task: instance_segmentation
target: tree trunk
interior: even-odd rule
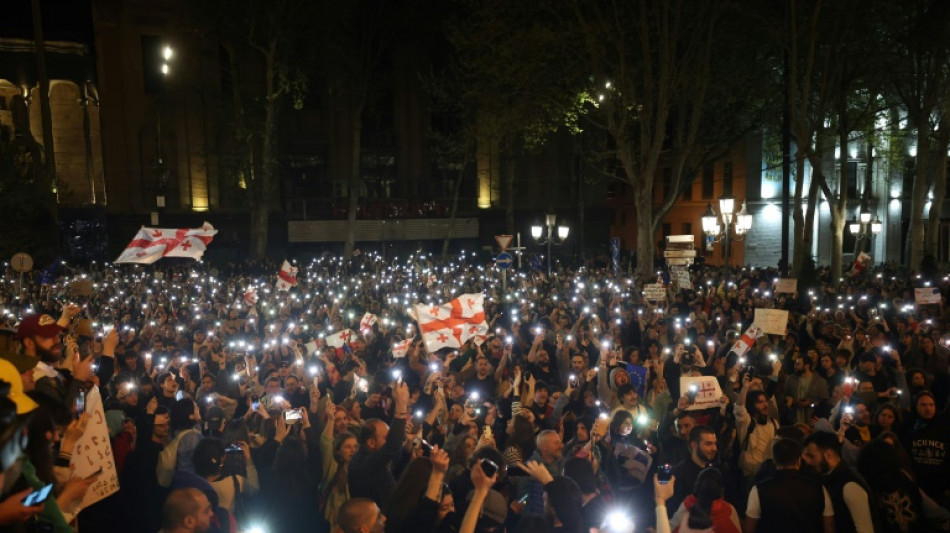
[[[265,117],[262,144],[261,165],[262,163],[261,182],[257,188],[260,198],[252,198],[251,235],[251,256],[258,259],[264,258],[267,252],[269,232],[269,219],[270,211],[276,207],[279,176],[276,149],[279,119],[279,99],[274,96],[276,92],[275,78],[274,47],[266,59],[266,92]]]
[[[923,214],[932,175],[931,169],[934,157],[928,138],[928,127],[925,121],[918,121],[917,128],[917,138],[918,154],[912,193],[910,223],[907,236],[909,254],[907,266],[915,270],[919,269],[924,255],[925,233]]]
[[[652,210],[653,206],[652,187],[646,192],[642,188],[634,187],[635,195],[635,202],[637,213],[637,270],[641,283],[647,283],[655,278],[654,263],[654,230],[652,222]]]
[[[939,232],[943,201],[946,195],[947,183],[947,148],[950,132],[945,123],[940,130],[937,144],[934,155],[935,159],[932,176],[933,186],[933,197],[928,215],[928,226],[927,230],[925,254],[930,254],[937,258],[939,254]]]
[[[833,205],[830,210],[832,214],[830,223],[832,243],[831,258],[831,279],[836,283],[842,276],[843,270],[843,233],[846,222],[846,207],[843,203],[838,205]]]
[[[447,260],[449,245],[455,228],[460,192],[462,182],[467,164],[463,164],[459,171],[453,186],[453,195],[448,228],[443,243],[441,256],[443,260]]]
[[[818,198],[820,193],[817,180],[810,181],[806,203],[804,217],[804,225],[802,234],[803,248],[801,257],[804,265],[804,260],[811,257],[811,246],[814,241],[814,236],[815,216],[818,204]]]
[[[263,200],[252,202],[250,210],[250,217],[251,253],[254,258],[261,258],[265,257],[268,240],[268,225],[270,208]]]
[[[514,192],[514,166],[510,158],[502,171],[505,182],[505,197],[506,229],[507,234],[513,235],[515,231],[515,222],[514,207],[515,203]]]
[[[796,154],[796,178],[794,197],[792,210],[794,223],[793,244],[793,255],[791,259],[792,263],[790,273],[792,277],[797,278],[801,270],[804,260],[807,255],[805,233],[805,222],[809,214],[807,211],[803,212],[802,203],[804,192],[804,158]]]

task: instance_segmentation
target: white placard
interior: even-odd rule
[[[695,387],[696,396],[694,401],[687,408],[687,410],[701,410],[713,407],[721,407],[720,399],[723,397],[722,391],[715,376],[700,376],[694,377],[680,376],[680,396],[687,395],[691,386]]]
[[[797,279],[778,279],[775,285],[775,294],[788,293],[792,294],[797,292]]]
[[[915,288],[915,304],[941,304],[941,294],[938,288]]]
[[[651,301],[658,301],[666,299],[666,289],[664,285],[660,283],[655,283],[651,284],[644,284],[643,291],[644,299]]]
[[[679,290],[692,290],[693,288],[688,269],[679,267],[671,267],[670,269],[671,281],[675,282]]]
[[[787,329],[789,312],[787,310],[771,309],[761,309],[757,308],[755,310],[753,323],[761,328],[764,333],[768,334],[785,335]]]
[[[88,424],[85,431],[74,447],[70,461],[70,468],[72,476],[82,478],[89,477],[101,468],[102,470],[95,482],[88,489],[78,509],[85,508],[105,498],[119,490],[119,482],[100,393],[98,387],[94,387],[86,395],[85,410],[89,418]]]

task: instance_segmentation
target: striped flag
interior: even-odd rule
[[[114,263],[130,263],[151,264],[163,257],[186,257],[199,260],[217,232],[210,223],[205,222],[202,227],[190,229],[147,228],[143,226]]]

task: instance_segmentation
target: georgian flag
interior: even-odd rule
[[[395,342],[392,348],[392,353],[394,358],[404,358],[408,352],[409,348],[411,347],[412,339],[406,339],[396,343]]]
[[[357,339],[357,334],[350,329],[347,328],[331,335],[325,336],[325,341],[327,345],[336,348],[343,348],[343,346],[352,342]]]
[[[205,222],[202,227],[190,229],[147,228],[143,226],[138,232],[122,253],[114,262],[119,263],[132,263],[151,264],[163,257],[186,257],[199,260],[217,232],[210,223]]]
[[[279,291],[288,291],[291,287],[295,287],[297,285],[297,281],[296,277],[298,270],[297,268],[292,266],[287,260],[284,260],[282,265],[278,273],[278,280],[275,288]]]
[[[871,256],[866,253],[862,251],[857,256],[851,269],[847,274],[847,276],[852,278],[860,275],[867,266],[869,264],[872,262]]]
[[[752,325],[746,330],[734,344],[730,350],[738,355],[737,356],[742,357],[755,343],[758,337],[764,336],[762,329],[756,325]]]
[[[484,296],[481,292],[462,295],[441,306],[415,304],[415,317],[428,351],[433,352],[444,347],[459,348],[471,338],[475,338],[478,345],[483,342],[488,332],[484,309]]]
[[[360,331],[364,334],[371,330],[373,325],[378,322],[378,317],[372,313],[366,312],[360,322]]]
[[[255,287],[248,287],[243,295],[243,299],[246,305],[250,307],[254,307],[257,303],[259,299]]]

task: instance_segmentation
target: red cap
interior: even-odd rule
[[[57,324],[55,319],[49,315],[45,314],[33,314],[25,317],[19,324],[16,337],[21,340],[30,337],[37,336],[50,338],[56,336],[61,332],[63,328]]]

